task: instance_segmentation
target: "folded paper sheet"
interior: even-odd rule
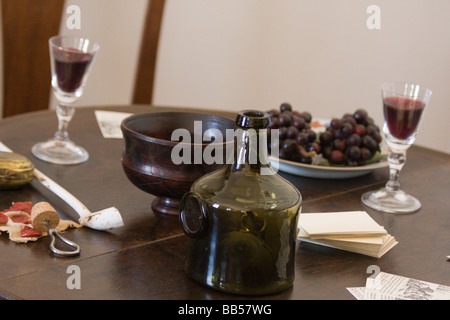
[[[132,115],[132,113],[119,112],[107,111],[95,110],[95,116],[102,134],[104,138],[116,138],[118,139],[123,138],[122,133],[120,127],[122,121],[127,117]]]
[[[302,241],[357,253],[379,258],[397,244],[397,242],[394,237],[387,233],[385,229],[377,223],[364,211],[350,211],[346,212],[316,213],[304,213],[300,215],[298,226],[299,231],[298,235],[298,239]]]
[[[361,300],[450,300],[450,287],[445,285],[433,283],[383,272],[380,272],[376,277],[367,279],[366,283],[366,287],[352,287],[347,289],[356,299]]]

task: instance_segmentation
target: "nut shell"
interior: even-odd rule
[[[27,158],[19,154],[11,152],[0,152],[0,189],[11,189],[18,188],[31,182],[33,178],[33,174],[34,166]]]

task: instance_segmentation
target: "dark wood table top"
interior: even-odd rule
[[[121,213],[126,226],[109,231],[98,231],[87,228],[71,229],[65,233],[66,237],[78,243],[83,249],[78,257],[63,258],[52,255],[49,249],[49,237],[27,244],[17,244],[9,240],[7,233],[0,234],[0,297],[10,299],[215,299],[287,299],[354,300],[353,296],[347,291],[346,287],[364,287],[368,275],[367,268],[375,264],[382,271],[435,283],[450,285],[450,263],[445,259],[450,253],[450,235],[449,189],[450,155],[415,146],[410,147],[406,164],[400,176],[402,188],[420,199],[424,207],[414,214],[396,215],[376,212],[363,206],[359,198],[366,191],[383,186],[388,178],[387,167],[361,177],[338,180],[314,179],[279,173],[297,186],[303,196],[303,212],[316,212],[364,210],[398,240],[399,244],[379,259],[311,244],[298,243],[296,250],[296,277],[293,287],[280,293],[261,297],[245,297],[226,294],[202,286],[185,277],[184,268],[187,239],[181,228],[177,217],[153,213],[150,206],[154,197],[134,187],[124,174],[121,165],[122,139],[103,139],[94,115],[94,110],[107,110],[138,113],[164,111],[170,109],[147,106],[115,106],[110,107],[78,108],[70,126],[70,137],[89,151],[90,159],[84,164],[72,166],[55,165],[43,162],[33,157],[30,150],[33,145],[52,136],[56,128],[56,114],[52,111],[35,112],[0,120],[0,140],[16,152],[23,154],[33,161],[36,167],[79,198],[92,212],[115,205]],[[13,201],[49,201],[66,218],[77,220],[77,215],[59,199],[50,193],[28,185],[18,190],[0,190],[0,210],[8,208]],[[67,268],[72,265],[78,266],[81,273],[81,289],[69,289],[67,283],[70,273]],[[234,114],[210,111],[215,114],[234,118]]]

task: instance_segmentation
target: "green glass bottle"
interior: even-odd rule
[[[239,294],[252,295],[274,293],[291,287],[295,276],[294,262],[298,215],[301,210],[302,198],[300,192],[291,184],[276,173],[271,166],[267,154],[267,128],[270,123],[270,117],[267,113],[253,110],[246,110],[238,113],[236,119],[237,126],[233,157],[228,159],[224,167],[197,180],[182,200],[180,214],[181,225],[189,238],[185,271],[189,277],[201,283],[222,291]]]

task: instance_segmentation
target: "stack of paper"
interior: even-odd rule
[[[384,228],[377,223],[364,211],[351,211],[347,212],[311,213],[302,213],[299,217],[298,227],[299,231],[298,236],[299,240],[366,255],[379,258],[398,243]]]

